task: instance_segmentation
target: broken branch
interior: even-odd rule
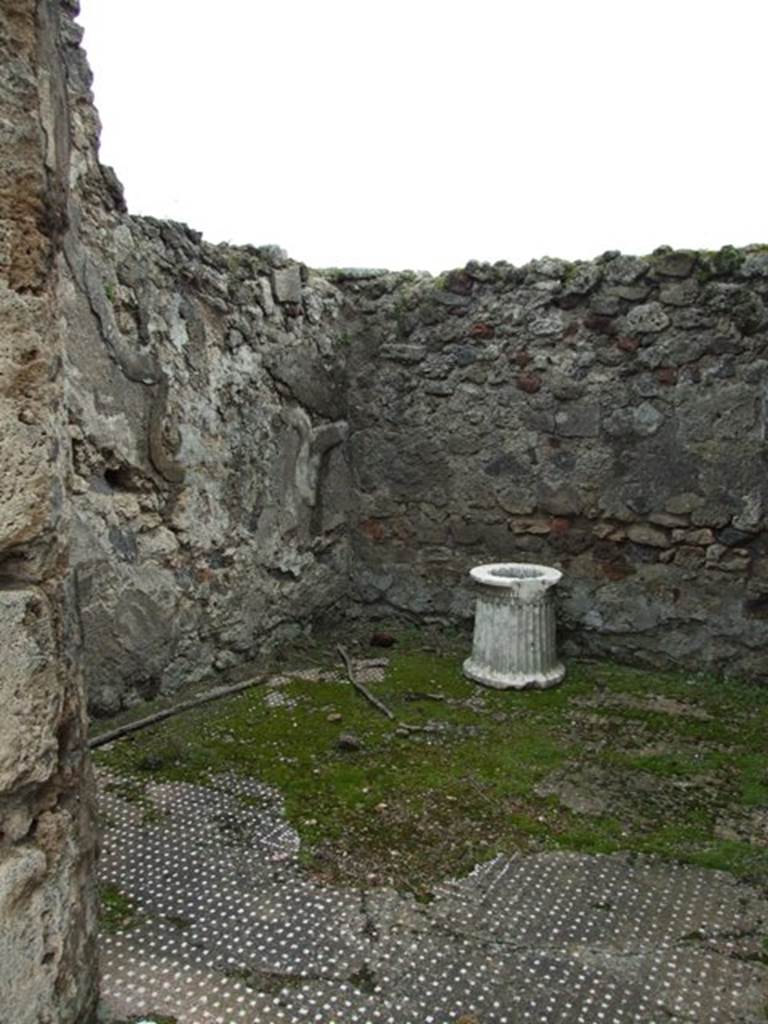
[[[393,712],[361,683],[355,679],[350,658],[347,652],[343,646],[337,644],[337,649],[344,663],[348,679],[354,688],[367,700],[383,714],[391,720],[395,721],[395,716]]]

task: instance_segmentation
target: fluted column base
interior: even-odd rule
[[[548,688],[562,682],[566,669],[557,658],[555,638],[555,615],[550,591],[561,577],[561,572],[550,567],[515,563],[503,563],[476,567],[470,573],[477,586],[477,595],[472,655],[463,663],[464,674],[475,682],[498,689]]]
[[[550,671],[535,674],[523,673],[498,672],[491,667],[470,657],[463,662],[462,670],[466,677],[482,685],[497,689],[545,689],[558,685],[563,679],[565,675],[565,666],[559,661]]]

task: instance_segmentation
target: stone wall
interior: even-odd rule
[[[209,246],[180,225],[114,216],[90,225],[69,260],[75,272],[73,286],[61,303],[67,322],[67,401],[72,449],[75,517],[73,559],[92,707],[98,714],[248,661],[266,646],[287,640],[344,601],[347,590],[346,524],[349,483],[343,444],[347,432],[344,365],[334,327],[340,301],[335,289],[278,251]]]
[[[96,1003],[95,906],[93,879],[92,787],[84,748],[85,714],[71,576],[67,567],[71,509],[67,494],[68,454],[64,408],[64,342],[55,301],[62,271],[59,256],[67,219],[69,156],[61,49],[76,42],[70,23],[60,37],[57,7],[28,0],[8,0],[0,10],[0,121],[3,137],[0,168],[0,600],[0,1016],[7,1024],[88,1024]]]
[[[69,271],[57,296],[67,340],[65,373],[74,514],[72,559],[91,707],[100,714],[248,662],[266,646],[284,642],[322,617],[398,612],[467,623],[473,610],[466,569],[486,559],[543,560],[565,570],[560,613],[567,650],[658,663],[761,673],[768,600],[765,529],[766,303],[768,253],[761,247],[704,254],[661,249],[646,259],[610,253],[590,264],[543,259],[522,267],[476,265],[443,275],[311,271],[274,248],[212,246],[182,225],[128,216],[116,177],[97,162],[98,128],[87,69],[80,55],[70,58],[69,93],[78,181],[65,248]]]
[[[768,411],[768,247],[705,253],[659,250],[645,259],[609,253],[589,264],[540,259],[521,268],[472,264],[436,279],[412,274],[343,277],[349,342],[350,461],[354,471],[355,507],[352,531],[359,614],[400,613],[443,620],[468,620],[473,610],[465,573],[474,563],[502,560],[539,561],[562,568],[567,576],[559,589],[561,633],[566,650],[647,663],[711,668],[765,677],[768,633],[768,566],[766,446]]]
[[[290,639],[325,615],[338,614],[347,594],[347,509],[350,486],[343,444],[347,433],[345,355],[337,326],[342,296],[332,284],[275,248],[212,246],[183,225],[128,216],[115,174],[98,164],[98,124],[90,90],[90,74],[81,53],[69,56],[69,94],[77,179],[65,249],[69,273],[59,289],[58,302],[67,340],[65,374],[74,521],[71,553],[91,710],[99,715],[248,662],[264,648]]]

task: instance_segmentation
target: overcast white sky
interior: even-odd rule
[[[313,266],[382,266],[439,271],[474,259],[520,263],[545,254],[573,259],[592,257],[609,248],[644,254],[660,244],[708,248],[768,241],[766,190],[766,50],[768,3],[758,0],[247,0],[81,0],[84,41],[95,76],[94,91],[103,122],[102,160],[116,168],[132,212],[184,220],[212,241],[278,245]]]

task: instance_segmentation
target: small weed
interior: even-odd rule
[[[193,920],[184,916],[172,914],[165,914],[163,917],[165,921],[174,927],[179,930],[185,930],[193,925]]]
[[[138,1016],[134,1016],[123,1022],[115,1022],[115,1024],[178,1024],[178,1018],[166,1015],[160,1015],[153,1013],[145,1013]]]
[[[138,918],[133,904],[117,886],[110,884],[104,884],[99,887],[100,907],[101,905],[100,921],[102,930],[109,933],[124,931],[133,927],[138,923]]]
[[[264,994],[277,995],[284,989],[299,987],[309,979],[305,976],[294,975],[236,967],[230,967],[223,971],[224,975],[232,980],[242,982],[247,988]]]

